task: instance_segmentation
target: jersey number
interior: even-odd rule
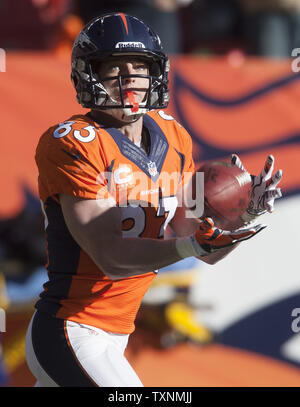
[[[174,197],[167,197],[161,198],[157,209],[152,206],[143,207],[141,206],[131,206],[121,207],[122,214],[123,236],[126,237],[138,237],[161,238],[164,236],[164,232],[168,224],[174,215],[177,207],[177,198],[173,196]]]
[[[74,130],[73,133],[74,138],[80,141],[85,143],[90,142],[95,139],[96,135],[96,133],[94,127],[90,125],[85,127],[80,130]],[[56,138],[60,138],[64,137],[70,133],[73,130],[72,125],[76,122],[70,121],[65,121],[67,122],[60,123],[53,133],[53,137]],[[82,134],[82,130],[84,130],[88,133],[86,136]]]

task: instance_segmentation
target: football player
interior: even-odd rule
[[[189,178],[194,170],[191,137],[181,125],[163,112],[169,101],[168,79],[169,61],[162,49],[159,37],[145,24],[137,18],[119,12],[96,17],[81,30],[73,46],[71,76],[79,103],[90,111],[84,115],[75,115],[65,121],[50,127],[41,137],[36,152],[36,161],[39,172],[39,191],[45,217],[48,259],[47,267],[49,279],[35,306],[36,310],[27,332],[26,347],[27,362],[37,381],[36,386],[142,386],[141,381],[124,356],[129,336],[134,330],[134,321],[143,297],[154,278],[158,269],[193,255],[210,264],[214,264],[225,256],[240,242],[257,234],[265,226],[256,225],[232,232],[227,232],[217,229],[210,218],[202,220],[186,215],[187,207],[181,200]],[[169,223],[178,237],[164,240],[164,231]]]

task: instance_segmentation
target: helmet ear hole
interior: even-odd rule
[[[101,67],[102,63],[102,61],[92,60],[91,59],[90,64],[92,71],[93,74],[98,74],[99,71]]]
[[[156,62],[155,62],[150,65],[150,75],[158,77],[160,77],[161,73],[161,69],[159,64]]]

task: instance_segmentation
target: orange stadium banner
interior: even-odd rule
[[[204,59],[192,57],[183,57],[172,60],[173,71],[172,77],[172,100],[170,109],[179,122],[190,132],[194,141],[194,157],[196,161],[225,157],[234,152],[238,153],[250,173],[257,173],[261,171],[261,166],[268,154],[272,153],[276,159],[276,167],[284,169],[284,179],[281,185],[285,194],[300,192],[300,176],[298,158],[300,154],[300,118],[299,111],[300,89],[300,75],[292,72],[290,61],[278,62],[260,59],[249,59],[237,66],[230,64],[228,58],[220,58]]]

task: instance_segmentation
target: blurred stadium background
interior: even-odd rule
[[[269,152],[274,155],[276,169],[282,168],[284,175],[282,183],[283,198],[276,205],[276,212],[263,218],[268,227],[261,235],[246,243],[218,265],[208,266],[190,259],[163,270],[145,298],[136,323],[136,331],[130,339],[127,356],[146,386],[245,387],[261,386],[296,387],[300,386],[300,321],[296,320],[300,312],[299,228],[300,188],[300,77],[297,57],[300,52],[300,0],[176,0],[134,1],[0,0],[0,44],[2,60],[0,66],[1,145],[0,176],[0,307],[6,310],[6,331],[1,334],[2,355],[0,375],[1,386],[33,386],[34,380],[26,365],[24,351],[25,334],[35,301],[46,278],[43,221],[37,194],[37,172],[34,161],[35,148],[39,137],[46,128],[82,110],[77,103],[70,79],[70,52],[73,40],[85,21],[105,11],[126,11],[144,19],[159,33],[171,60],[171,102],[166,112],[183,124],[193,137],[195,161],[199,163],[208,159],[229,157],[232,152],[238,153],[249,172],[258,174]]]

